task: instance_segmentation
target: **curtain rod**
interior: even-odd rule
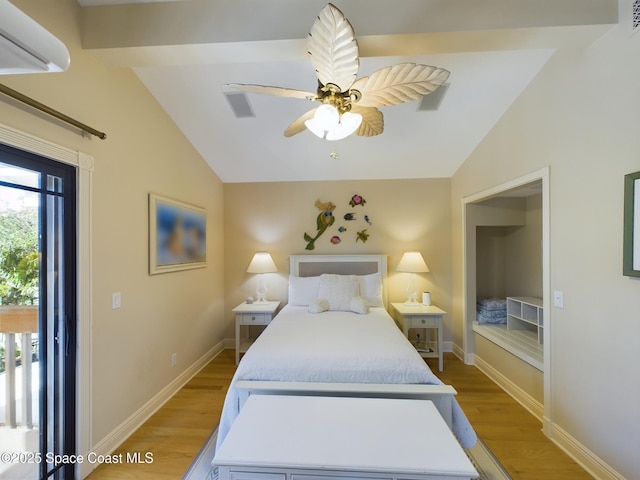
[[[56,118],[60,120],[76,127],[103,140],[106,139],[106,134],[90,127],[49,107],[2,84],[0,84],[0,92],[16,100]]]

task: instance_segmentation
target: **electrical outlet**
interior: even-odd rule
[[[171,365],[172,367],[176,367],[177,363],[177,353],[173,353],[171,356]]]

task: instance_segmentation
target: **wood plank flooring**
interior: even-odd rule
[[[148,479],[167,480],[180,480],[206,440],[219,421],[225,396],[232,377],[235,371],[235,350],[224,350],[189,382],[113,453],[125,453],[130,452],[152,452],[154,462],[145,464],[102,464],[86,478],[92,480],[144,480]]]
[[[474,366],[465,365],[451,353],[445,353],[444,372],[438,372],[436,363],[429,359],[428,363],[431,368],[443,382],[453,385],[458,392],[457,399],[475,430],[514,479],[533,480],[572,480],[593,479],[590,475],[545,436],[541,431],[542,425],[538,420]]]
[[[180,479],[219,420],[226,391],[235,370],[234,350],[225,350],[208,365],[127,440],[115,453],[140,452],[153,454],[153,462],[145,464],[126,464],[102,465],[89,475],[89,480],[113,480]],[[444,372],[437,372],[437,359],[428,359],[430,366],[444,382],[452,384],[458,392],[457,399],[479,435],[498,458],[514,479],[533,480],[571,480],[592,479],[587,473],[542,434],[540,422],[473,366],[464,365],[455,355],[445,353]]]

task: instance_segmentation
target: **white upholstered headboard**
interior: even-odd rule
[[[379,272],[382,274],[383,296],[384,305],[386,309],[388,304],[387,285],[387,255],[364,254],[362,255],[294,255],[290,256],[290,275],[301,277],[318,276],[324,273],[329,273],[346,275],[350,274],[355,275],[365,275]]]

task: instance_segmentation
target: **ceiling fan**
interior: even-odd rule
[[[377,107],[396,105],[415,100],[433,92],[448,79],[450,72],[442,68],[412,63],[403,63],[378,70],[368,77],[355,80],[359,67],[359,51],[353,27],[338,8],[329,3],[320,12],[309,33],[307,44],[311,62],[317,73],[318,85],[316,93],[281,87],[241,84],[230,84],[226,86],[249,92],[317,101],[323,104],[307,112],[293,122],[284,132],[286,138],[308,129],[319,137],[328,140],[339,140],[355,132],[358,136],[373,136],[381,134],[384,129],[383,113]]]

